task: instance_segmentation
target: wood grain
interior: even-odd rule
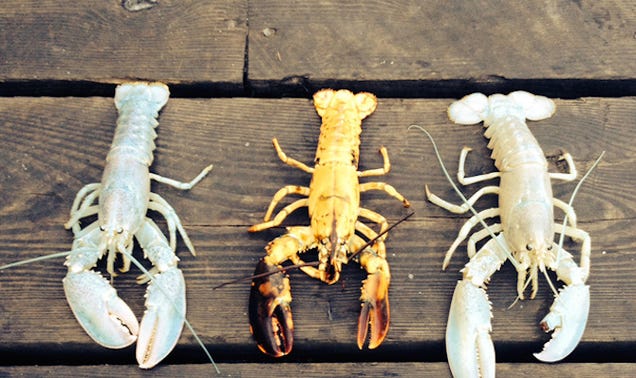
[[[353,376],[368,377],[388,376],[421,377],[451,377],[446,363],[432,363],[410,362],[404,363],[376,362],[374,363],[295,363],[264,364],[245,363],[219,364],[220,376],[243,377],[276,377],[300,374],[315,377],[349,377]],[[6,368],[0,367],[0,374],[11,377],[38,376],[74,377],[79,376],[106,377],[118,376],[135,377],[145,377],[151,374],[155,377],[172,377],[182,375],[184,371],[191,377],[205,377],[216,376],[211,366],[196,364],[184,365],[168,365],[156,367],[151,373],[129,365],[59,366],[22,366]],[[565,378],[593,378],[601,376],[628,377],[633,373],[631,364],[605,364],[583,363],[555,364],[497,363],[497,373],[499,377],[515,377],[524,378],[557,376]]]
[[[516,272],[508,263],[493,278],[487,292],[493,304],[493,332],[499,377],[632,377],[636,328],[635,228],[636,210],[634,125],[636,114],[636,2],[609,0],[489,1],[384,1],[160,0],[152,8],[135,13],[123,9],[121,0],[90,2],[42,0],[4,0],[0,6],[0,264],[65,251],[72,245],[71,232],[62,229],[75,194],[83,185],[100,180],[117,117],[112,101],[115,85],[128,80],[166,81],[173,96],[161,114],[153,172],[186,181],[208,164],[216,166],[208,177],[186,193],[154,182],[151,188],[174,206],[199,253],[193,258],[179,240],[178,252],[187,283],[188,319],[218,362],[223,376],[399,376],[450,377],[443,338],[452,292],[467,258],[464,244],[457,250],[447,271],[440,271],[442,258],[467,216],[452,215],[424,200],[424,184],[449,201],[460,202],[439,169],[430,141],[408,125],[419,124],[432,133],[453,178],[462,146],[472,147],[466,166],[468,176],[494,170],[481,126],[453,126],[445,116],[450,100],[472,92],[501,93],[522,89],[557,98],[557,113],[550,119],[529,125],[550,159],[567,150],[573,155],[580,177],[603,150],[607,155],[585,183],[574,203],[580,226],[592,235],[591,310],[582,343],[562,364],[540,364],[531,356],[550,338],[537,327],[554,298],[543,278],[536,299],[515,303]],[[391,274],[391,326],[387,339],[378,350],[358,350],[355,341],[362,270],[353,264],[346,267],[340,282],[329,287],[296,271],[290,272],[294,300],[295,342],[293,354],[277,361],[260,353],[249,333],[247,314],[249,280],[213,289],[220,284],[251,275],[268,242],[286,231],[281,227],[250,235],[246,228],[261,221],[272,195],[283,185],[308,185],[310,176],[280,162],[270,140],[276,136],[287,155],[309,164],[313,160],[320,124],[309,97],[322,86],[372,91],[380,97],[378,110],[363,122],[360,169],[380,168],[379,146],[387,146],[393,170],[379,179],[393,185],[413,203],[411,211],[381,192],[363,193],[362,204],[394,222],[413,210],[416,215],[391,232],[387,244]],[[61,281],[67,271],[61,258],[0,271],[0,376],[214,376],[214,371],[187,329],[166,360],[150,372],[137,368],[133,346],[118,351],[101,348],[84,333],[66,304]],[[144,288],[135,283],[137,268],[113,279],[119,294],[141,318],[144,310]],[[576,183],[554,182],[555,196],[567,201]],[[307,225],[307,211],[301,210],[289,216],[284,225]],[[488,196],[477,203],[479,209],[496,206],[496,199]],[[566,239],[566,248],[578,256],[580,245]],[[150,214],[164,230],[166,225],[159,214]],[[461,188],[469,196],[481,185]]]
[[[169,83],[196,83],[200,86],[224,86],[225,90],[242,88],[243,67],[247,26],[246,2],[239,0],[213,2],[161,0],[154,8],[138,12],[129,12],[121,6],[122,1],[76,2],[6,0],[0,6],[0,28],[3,32],[0,38],[0,82],[65,81],[71,87],[79,82],[114,83],[132,79],[158,80]]]
[[[254,91],[265,94],[285,93],[298,95],[313,92],[323,85],[345,85],[358,89],[367,88],[386,96],[409,97],[456,95],[473,91],[476,87],[506,92],[519,87],[556,96],[563,96],[572,91],[599,91],[611,96],[612,91],[635,91],[636,60],[625,58],[635,56],[634,23],[636,19],[636,3],[615,1],[526,1],[513,4],[496,1],[411,2],[398,0],[388,1],[351,1],[344,4],[337,1],[305,2],[270,1],[249,1],[250,28],[248,78]],[[595,84],[585,83],[590,80],[603,82]]]
[[[188,319],[219,361],[269,361],[257,350],[249,334],[247,317],[248,283],[244,282],[213,290],[219,284],[250,275],[266,244],[285,230],[281,228],[248,235],[246,227],[260,221],[274,191],[286,184],[307,185],[309,176],[280,162],[270,142],[276,136],[288,155],[310,164],[313,158],[320,122],[309,99],[172,99],[161,114],[153,172],[185,181],[210,162],[216,166],[209,176],[188,193],[154,183],[152,189],[174,206],[198,251],[197,258],[188,255],[180,242],[179,253],[188,288]],[[390,294],[392,313],[390,333],[380,349],[358,351],[354,340],[363,272],[353,265],[346,268],[342,282],[329,287],[298,272],[291,272],[296,341],[290,361],[443,361],[444,330],[452,291],[466,258],[464,246],[457,251],[447,272],[440,271],[442,257],[465,218],[448,213],[424,201],[423,187],[426,182],[439,195],[454,201],[456,197],[443,177],[427,138],[407,126],[416,123],[433,133],[449,171],[454,174],[462,145],[474,147],[466,166],[469,175],[493,170],[480,126],[454,126],[444,116],[449,99],[380,99],[378,110],[363,123],[361,169],[380,167],[379,145],[387,146],[393,169],[383,180],[393,185],[411,200],[416,216],[392,231],[387,244],[393,279]],[[630,122],[636,118],[636,98],[557,100],[557,114],[549,120],[529,124],[548,156],[563,148],[573,154],[581,175],[603,149],[608,153],[583,187],[574,203],[581,227],[591,233],[593,250],[591,275],[592,307],[583,341],[568,361],[625,361],[625,346],[635,342],[636,284],[632,264],[636,247],[633,222],[636,210],[635,171],[631,168],[635,155]],[[75,193],[85,184],[99,180],[117,116],[110,98],[1,98],[0,103],[0,133],[4,145],[0,152],[0,193],[0,264],[66,250],[72,243],[71,233],[62,229]],[[66,363],[108,363],[121,359],[134,364],[132,350],[110,351],[95,345],[75,322],[64,298],[61,282],[66,270],[59,259],[0,271],[2,352],[37,364],[47,359],[37,351],[44,350]],[[548,338],[536,327],[553,300],[543,279],[536,299],[511,306],[515,296],[515,272],[508,264],[494,276],[488,292],[493,303],[493,338],[498,349],[498,361],[532,361],[532,355]],[[114,279],[118,292],[140,317],[143,312],[143,288],[134,283],[137,270]],[[408,212],[399,202],[381,193],[363,194],[363,205],[395,221]],[[202,364],[203,357],[189,332],[184,331],[174,356]],[[555,195],[567,201],[575,183],[555,183]],[[298,211],[284,224],[307,224],[306,212]],[[496,205],[494,197],[478,202],[479,209]],[[566,248],[577,254],[579,246],[567,241]],[[464,188],[469,195],[479,187]]]

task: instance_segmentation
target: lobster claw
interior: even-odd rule
[[[274,265],[269,264],[261,258],[254,272],[255,276],[271,273],[265,276],[253,279],[250,293],[249,310],[250,330],[261,351],[275,357],[280,357],[290,353],[293,345],[293,323],[290,305],[292,300],[289,279]]]
[[[366,340],[369,329],[371,331],[368,348],[373,349],[379,346],[385,338],[388,332],[389,327],[390,313],[388,295],[389,280],[383,272],[379,271],[373,274],[370,274],[363,284],[361,300],[362,301],[361,310],[358,321],[358,328],[357,339],[358,347],[362,349]]]
[[[560,291],[548,313],[540,323],[545,332],[554,331],[551,340],[545,344],[542,352],[533,354],[538,359],[545,362],[556,362],[568,356],[575,348],[578,344],[583,334],[587,321],[589,311],[590,301],[589,286],[585,285],[575,285],[573,286],[567,286]]]
[[[136,341],[139,330],[139,324],[133,312],[124,301],[117,296],[116,291],[100,274],[94,271],[86,271],[74,272],[70,271],[63,280],[63,284],[67,300],[77,320],[89,336],[96,342],[105,347],[116,349],[123,348]]]
[[[177,343],[182,331],[185,319],[186,308],[185,281],[181,270],[174,267],[155,276],[153,280],[148,286],[145,305],[146,311],[141,321],[136,352],[136,357],[140,368],[148,369],[153,367],[169,354]]]
[[[446,333],[446,349],[449,364],[454,377],[495,377],[495,350],[490,336],[491,326],[491,307],[486,292],[481,288],[472,284],[469,280],[465,279],[457,283],[451,304]]]

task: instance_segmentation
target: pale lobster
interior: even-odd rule
[[[140,368],[151,368],[169,354],[176,344],[183,328],[186,310],[185,284],[182,272],[177,268],[176,243],[176,229],[180,233],[189,250],[194,254],[194,249],[174,209],[160,196],[150,192],[150,179],[185,190],[190,189],[206,175],[213,166],[208,166],[191,182],[183,183],[148,172],[153,160],[156,117],[169,98],[169,90],[165,84],[134,82],[120,85],[116,88],[115,103],[119,113],[115,134],[101,182],[86,185],[77,194],[71,209],[71,218],[64,226],[73,230],[75,237],[72,248],[65,263],[69,270],[63,282],[67,300],[77,320],[91,338],[102,346],[110,348],[123,348],[137,341],[136,355]],[[116,295],[116,290],[100,274],[92,270],[100,258],[107,252],[107,272],[116,277],[114,265],[117,252],[122,254],[123,263],[122,272],[129,270],[134,237],[138,241],[146,256],[153,264],[152,278],[147,290],[144,315],[140,325],[128,305]],[[169,242],[155,223],[145,215],[149,209],[159,212],[166,219],[170,235]],[[98,220],[82,229],[79,224],[79,219],[97,214]],[[148,280],[142,276],[138,281],[142,283]]]
[[[525,119],[538,120],[550,117],[556,109],[553,100],[518,90],[507,95],[496,94],[488,97],[480,93],[471,94],[452,104],[448,110],[449,118],[459,124],[473,124],[483,121],[495,165],[500,171],[466,178],[463,165],[470,148],[465,147],[460,154],[458,180],[464,185],[500,177],[500,185],[483,187],[461,206],[452,204],[432,194],[426,186],[427,197],[433,203],[455,213],[466,213],[482,195],[495,194],[499,195],[499,207],[483,210],[469,219],[463,226],[445,256],[443,268],[447,267],[453,252],[468,235],[473,227],[487,218],[500,217],[501,222],[474,233],[468,239],[467,249],[470,260],[462,271],[463,279],[457,283],[451,304],[446,333],[446,350],[451,371],[455,377],[495,377],[495,351],[490,335],[492,314],[485,288],[491,276],[509,258],[518,272],[517,290],[519,298],[523,300],[527,275],[532,282],[531,299],[538,290],[538,272],[552,269],[566,286],[558,292],[549,313],[540,323],[545,332],[554,331],[551,340],[545,344],[542,352],[534,354],[537,359],[547,362],[559,361],[571,353],[580,341],[586,325],[590,301],[589,286],[585,284],[589,273],[591,241],[588,233],[576,227],[576,214],[570,205],[553,197],[550,179],[575,180],[577,172],[570,154],[566,153],[562,156],[569,166],[569,173],[550,173],[543,151],[525,123]],[[554,233],[561,233],[582,242],[580,267],[576,265],[571,255],[554,242]],[[569,225],[554,223],[553,210],[554,205],[565,212]],[[477,251],[475,244],[489,236],[494,236]]]
[[[252,226],[248,231],[255,232],[277,226],[292,212],[302,207],[308,207],[310,226],[287,227],[287,233],[270,242],[266,248],[267,255],[257,264],[250,294],[249,315],[251,331],[263,353],[278,357],[291,353],[293,342],[293,321],[290,307],[291,295],[289,280],[281,270],[280,264],[288,260],[299,265],[304,265],[298,254],[317,247],[319,267],[303,266],[299,268],[308,275],[329,284],[338,281],[342,265],[365,244],[364,238],[356,235],[356,231],[371,240],[379,234],[357,219],[362,217],[380,224],[383,232],[388,226],[386,219],[376,212],[360,207],[360,193],[371,190],[382,190],[401,201],[406,208],[410,203],[390,185],[380,182],[359,183],[359,178],[386,174],[391,169],[387,151],[383,146],[380,150],[384,163],[383,168],[358,171],[361,121],[375,110],[378,102],[373,94],[362,92],[355,95],[347,90],[323,89],[313,95],[315,108],[323,120],[313,168],[288,157],[279,146],[277,139],[272,140],[279,157],[283,162],[313,175],[309,187],[291,185],[281,188],[273,197],[262,223]],[[381,344],[387,334],[389,325],[389,312],[388,291],[390,276],[384,241],[386,235],[381,235],[371,246],[363,249],[355,258],[369,274],[363,282],[361,299],[362,308],[359,316],[357,338],[358,346],[362,350],[370,327],[369,348],[375,348]],[[288,194],[297,194],[305,197],[286,206],[270,221],[275,206]]]

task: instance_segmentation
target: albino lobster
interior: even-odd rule
[[[376,212],[360,207],[360,193],[369,190],[382,190],[401,201],[408,208],[409,202],[391,186],[380,182],[359,183],[359,178],[386,174],[391,169],[386,149],[382,147],[380,151],[384,160],[384,168],[358,171],[361,121],[375,110],[377,103],[375,95],[363,92],[355,94],[347,90],[324,89],[316,93],[313,97],[315,108],[323,120],[313,168],[286,156],[275,138],[273,143],[279,157],[285,163],[313,175],[310,186],[285,186],[276,193],[269,206],[263,223],[252,226],[249,231],[254,232],[277,226],[294,210],[307,206],[311,220],[309,226],[287,227],[288,233],[275,239],[266,247],[267,255],[257,264],[250,294],[249,316],[252,334],[263,352],[278,357],[290,353],[293,345],[293,321],[290,307],[291,295],[289,280],[281,271],[280,264],[288,260],[299,265],[304,264],[298,254],[314,248],[318,249],[319,268],[304,265],[300,268],[306,274],[329,284],[338,282],[342,264],[346,264],[354,253],[364,246],[365,242],[355,231],[371,240],[379,235],[357,219],[363,217],[381,225],[382,232],[389,228],[386,219]],[[358,346],[362,349],[370,327],[369,349],[380,346],[388,331],[389,323],[388,289],[390,278],[384,242],[386,235],[381,235],[371,246],[363,249],[355,258],[369,274],[362,287],[362,309],[359,317],[357,338]],[[296,201],[284,208],[271,220],[272,213],[279,201],[289,193],[308,197]]]
[[[177,267],[178,259],[175,254],[176,240],[176,229],[178,229],[190,251],[194,254],[194,249],[173,208],[160,196],[150,192],[150,179],[185,190],[191,188],[207,174],[213,166],[207,166],[191,183],[183,183],[148,172],[153,159],[156,117],[169,98],[168,88],[162,83],[135,83],[122,84],[116,88],[115,104],[119,112],[115,134],[101,182],[87,185],[79,191],[72,206],[70,219],[64,226],[73,230],[75,237],[71,251],[67,258],[68,273],[63,280],[66,297],[75,316],[88,335],[101,345],[110,348],[123,348],[137,341],[136,357],[141,368],[151,368],[167,356],[174,347],[181,333],[185,318],[185,284],[182,272]],[[116,295],[116,290],[101,275],[91,269],[104,254],[108,253],[107,270],[111,276],[115,276],[114,262],[117,253],[122,254],[123,264],[122,273],[129,269],[134,237],[138,241],[146,256],[154,265],[146,296],[146,310],[140,325],[128,305]],[[169,242],[154,222],[146,216],[148,209],[159,212],[166,218],[170,234]],[[98,220],[81,230],[79,219],[97,214]]]
[[[535,357],[542,361],[551,362],[561,360],[571,353],[579,342],[585,329],[589,308],[589,287],[585,283],[589,273],[590,259],[590,239],[588,233],[576,227],[575,212],[570,206],[552,196],[550,179],[573,180],[578,176],[571,157],[568,153],[562,155],[570,168],[570,173],[549,173],[543,152],[525,123],[525,119],[538,120],[550,117],[556,108],[549,98],[519,91],[506,95],[497,94],[487,97],[480,93],[469,95],[451,105],[448,110],[449,118],[458,124],[473,124],[483,121],[495,165],[500,171],[473,177],[465,177],[464,170],[465,159],[470,149],[466,147],[461,152],[458,173],[458,181],[465,185],[500,177],[500,186],[485,186],[460,206],[444,201],[425,188],[429,201],[455,213],[465,213],[483,195],[496,193],[499,197],[499,207],[481,211],[466,222],[446,254],[443,265],[446,268],[455,249],[469,234],[472,228],[487,218],[499,217],[501,222],[474,233],[469,237],[467,249],[470,260],[462,271],[463,279],[457,283],[450,309],[446,335],[446,346],[449,365],[455,377],[495,377],[495,354],[490,334],[492,316],[487,295],[484,289],[491,276],[508,258],[513,262],[518,273],[517,295],[523,300],[528,274],[532,284],[531,299],[538,290],[538,273],[551,269],[567,285],[559,291],[549,313],[540,323],[545,332],[554,331],[552,338]],[[582,242],[580,267],[576,265],[571,254],[559,248],[554,239],[555,233],[562,233]],[[570,226],[554,223],[553,210],[554,205],[565,212]],[[487,242],[476,252],[476,243],[494,234],[498,234]]]

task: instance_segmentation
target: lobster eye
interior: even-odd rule
[[[532,251],[534,249],[532,244],[528,244],[527,243],[526,248],[528,251]]]
[[[122,234],[124,230],[123,231],[123,227],[122,229],[121,227],[116,230],[116,231],[118,234]]]
[[[547,251],[551,251],[553,249],[553,245],[550,244],[547,248]]]
[[[104,225],[100,225],[99,227],[101,231],[105,231],[106,229]]]

